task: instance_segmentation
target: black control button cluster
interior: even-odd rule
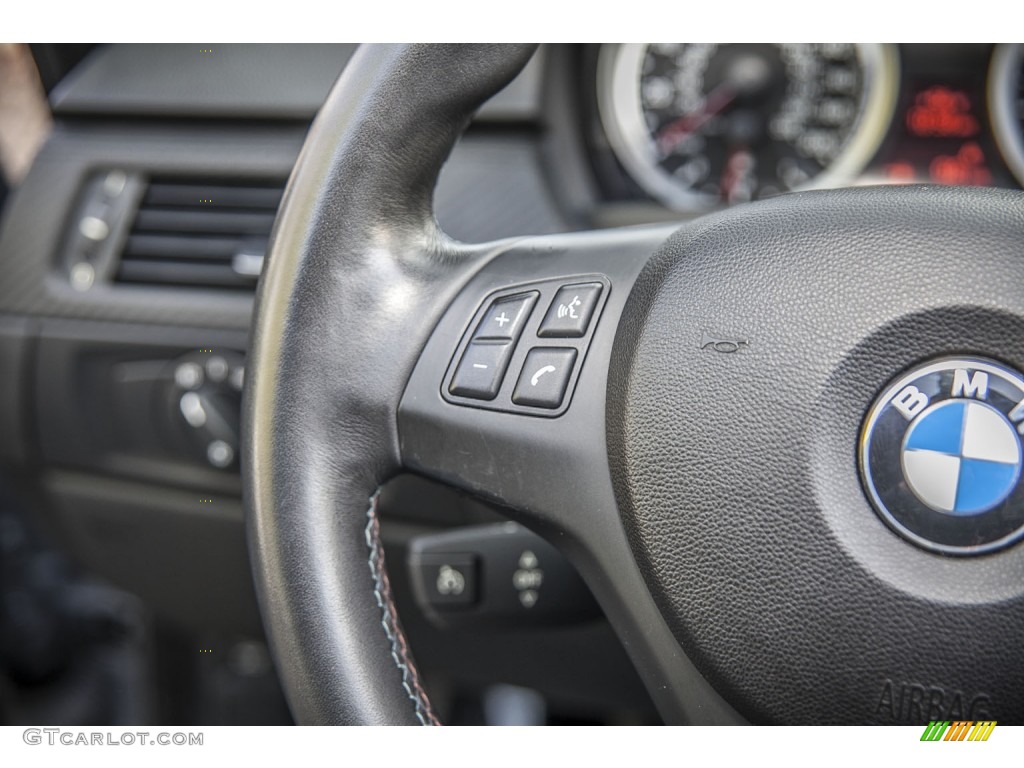
[[[604,277],[574,280],[546,281],[503,291],[484,302],[458,350],[442,391],[448,400],[478,407],[540,415],[558,415],[566,406],[607,291],[607,281]],[[557,345],[544,346],[545,339],[561,339]],[[547,307],[543,316],[534,311],[537,304]],[[524,338],[535,339],[534,344],[519,343]]]
[[[544,539],[515,523],[498,523],[457,529],[414,537],[408,543],[407,560],[413,595],[426,616],[438,627],[470,629],[492,627],[568,626],[592,620],[601,614],[597,604],[579,575],[563,555]]]
[[[190,352],[175,360],[166,382],[168,409],[176,433],[180,434],[191,448],[191,452],[195,457],[217,469],[237,471],[239,450],[241,399],[245,373],[245,359],[236,351],[204,349]]]
[[[503,380],[515,343],[518,339],[539,295],[536,290],[526,293],[500,297],[492,301],[487,311],[474,330],[471,343],[467,346],[450,385],[450,394],[489,401],[497,395]]]

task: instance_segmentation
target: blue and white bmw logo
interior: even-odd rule
[[[1024,483],[1020,483],[1024,452],[1020,438],[1024,430],[1024,376],[996,362],[978,358],[945,359],[914,369],[894,382],[877,400],[865,421],[860,448],[860,466],[867,493],[880,516],[895,530],[921,546],[946,553],[978,554],[1006,546],[1024,535]]]

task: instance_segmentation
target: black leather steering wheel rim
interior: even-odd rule
[[[347,66],[316,119],[291,178],[276,226],[257,301],[245,409],[247,432],[243,454],[251,552],[262,613],[283,685],[296,719],[303,723],[390,724],[437,723],[410,653],[392,601],[376,515],[376,488],[399,469],[396,408],[415,359],[434,323],[481,251],[450,242],[438,229],[432,214],[433,189],[442,163],[478,106],[516,74],[532,53],[533,46],[365,45]]]

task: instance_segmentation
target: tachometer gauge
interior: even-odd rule
[[[1003,44],[996,46],[990,67],[988,79],[988,97],[991,123],[1002,155],[1019,183],[1024,184],[1024,80],[1021,75],[1024,70],[1024,47],[1020,44]]]
[[[873,156],[893,115],[897,90],[897,56],[893,46],[850,44],[630,44],[603,47],[599,58],[599,106],[602,122],[613,149],[628,173],[651,195],[676,210],[697,210],[776,195],[786,191],[842,185],[857,175]]]

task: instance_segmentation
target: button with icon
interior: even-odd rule
[[[539,294],[535,292],[500,298],[493,302],[478,326],[473,336],[474,340],[486,339],[491,340],[516,340],[522,329]]]
[[[548,338],[576,338],[585,336],[603,287],[599,282],[563,286],[555,296],[538,331],[538,336]]]
[[[476,602],[478,589],[477,557],[474,553],[462,552],[458,553],[432,553],[425,555],[415,567],[419,572],[413,575],[418,579],[424,590],[424,595],[431,606],[438,608],[471,606]]]
[[[512,353],[512,344],[486,341],[475,341],[468,346],[452,379],[449,390],[452,395],[483,400],[491,400],[497,395]]]
[[[528,354],[512,397],[513,404],[554,409],[561,405],[578,352],[572,348],[559,348],[539,347],[530,350]]]

